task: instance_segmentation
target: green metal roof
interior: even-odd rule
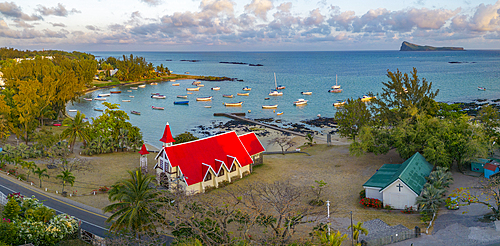
[[[363,185],[363,186],[372,187],[382,188],[386,186],[389,181],[393,179],[392,178],[401,166],[401,164],[385,164],[364,184]]]
[[[428,177],[434,167],[428,162],[425,159],[421,154],[417,152],[413,156],[408,159],[401,165],[397,164],[384,164],[379,171],[370,178],[363,186],[378,187],[382,190],[384,189],[398,179],[405,183],[409,188],[419,195],[421,192],[425,183],[427,182],[426,177]]]

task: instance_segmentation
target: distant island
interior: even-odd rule
[[[443,47],[423,46],[410,43],[406,41],[404,41],[401,46],[400,51],[464,51],[464,48],[462,47]]]

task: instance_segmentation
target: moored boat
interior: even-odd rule
[[[160,110],[164,110],[164,107],[160,107],[152,106],[152,109]]]
[[[211,108],[213,106],[203,106],[206,108]]]
[[[119,94],[122,92],[120,91],[110,91],[111,94]]]
[[[170,82],[175,82],[177,80],[170,80]]]
[[[294,105],[297,106],[306,105],[308,101],[309,100],[302,99],[298,99],[298,100],[293,102]]]
[[[210,89],[216,91],[220,90],[220,87],[216,86],[217,87],[213,87]]]
[[[177,105],[188,105],[189,101],[174,101],[174,104]]]
[[[129,98],[134,98],[134,96],[130,96],[129,94]]]
[[[158,99],[164,99],[167,97],[164,95],[152,95],[151,98]]]
[[[195,86],[200,87],[204,87],[204,85],[202,84],[198,84]]]
[[[189,96],[185,95],[177,95],[177,98],[183,98],[185,99]]]
[[[242,89],[245,91],[251,91],[251,88],[247,86],[246,86]]]
[[[282,85],[280,85],[276,87],[276,91],[277,90],[285,89],[286,87]]]
[[[141,113],[137,111],[131,111],[131,113],[136,115],[140,115]]]
[[[486,89],[485,87],[479,87],[478,85],[478,90],[483,91],[487,90]]]
[[[127,92],[132,92],[132,90],[127,90]]]
[[[196,101],[211,101],[212,100],[212,96],[208,96],[210,97],[200,97],[196,98]]]
[[[341,100],[337,100],[337,102],[333,103],[333,106],[337,107],[341,107],[345,105],[346,103],[346,101]]]
[[[282,96],[283,94],[283,92],[279,92],[278,90],[273,90],[267,95],[272,96]]]
[[[339,85],[338,84],[338,77],[336,74],[336,84],[330,88],[333,90],[340,90],[338,91],[336,92],[342,92],[341,86]]]
[[[72,109],[68,110],[68,112],[77,112],[77,110],[75,109]]]
[[[201,81],[196,81],[192,82],[192,85],[196,85],[201,84]]]
[[[103,98],[99,97],[94,99],[95,100],[102,101],[106,101],[106,98]]]
[[[265,109],[274,109],[278,107],[278,105],[263,105],[262,108]]]
[[[362,102],[366,102],[376,98],[375,96],[371,96],[363,95],[363,97],[361,99]]]
[[[265,100],[269,100],[271,98],[267,97],[265,98],[263,99]]]
[[[153,83],[150,83],[150,85],[157,85],[159,83],[155,82],[151,82]]]
[[[175,83],[173,84],[171,85],[173,86],[180,86],[180,83]]]
[[[278,112],[275,114],[279,115],[283,115],[283,114],[282,110],[281,112]]]
[[[329,90],[328,91],[328,92],[333,93],[341,93],[342,91],[342,89],[331,89]]]
[[[110,93],[107,93],[103,94],[98,94],[99,97],[106,97],[110,96]]]
[[[234,97],[231,93],[230,95],[226,94],[227,95],[222,95],[223,97],[228,98],[233,98]]]
[[[130,102],[132,100],[122,100],[122,102]]]
[[[82,98],[87,101],[92,101],[94,99],[90,98]]]
[[[238,96],[249,96],[249,93],[237,93]]]
[[[139,88],[137,87],[130,87],[131,90],[137,90]]]
[[[224,106],[229,107],[233,107],[242,106],[242,103],[244,102],[240,102],[236,103],[223,103]]]
[[[140,85],[137,87],[141,88],[145,88],[147,86],[144,84]]]
[[[94,108],[94,111],[102,111],[100,112],[105,111],[103,109],[99,108]]]
[[[308,91],[304,91],[306,92],[301,92],[302,95],[312,95],[312,92]]]
[[[199,91],[200,88],[198,87],[194,88],[186,88],[186,91]]]
[[[151,93],[151,95],[160,95],[160,93]]]
[[[189,95],[194,93],[191,92],[187,92],[188,93],[185,93]]]

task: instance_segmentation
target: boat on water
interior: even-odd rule
[[[129,95],[130,98],[134,98],[136,96],[131,96]]]
[[[278,85],[276,88],[276,90],[281,90],[286,88],[286,87],[282,85]]]
[[[150,85],[157,85],[159,83],[155,82],[151,82],[153,83],[150,83]]]
[[[237,93],[238,96],[249,96],[249,93]]]
[[[245,91],[251,91],[251,88],[247,86],[246,86],[242,89]]]
[[[312,92],[308,91],[304,91],[306,92],[301,92],[302,95],[312,95]]]
[[[283,115],[283,114],[282,110],[281,112],[278,112],[275,114],[279,115]]]
[[[141,113],[137,111],[131,111],[131,113],[137,115],[141,115]]]
[[[192,85],[196,85],[201,84],[201,81],[196,81],[192,82]]]
[[[486,89],[485,87],[479,87],[478,85],[478,90],[483,91],[487,90]]]
[[[185,93],[189,95],[194,93],[191,92],[187,92],[188,93]]]
[[[194,88],[186,88],[186,91],[199,91],[200,88],[198,87]]]
[[[164,95],[152,95],[151,98],[156,99],[164,99],[167,97]]]
[[[377,98],[374,96],[370,96],[364,95],[362,96],[364,97],[360,98],[362,102],[366,102],[371,101],[371,100]]]
[[[346,103],[345,99],[344,101],[342,100],[337,100],[337,102],[333,103],[333,106],[337,107],[341,107],[345,105]]]
[[[77,112],[77,110],[75,109],[72,109],[68,110],[68,112]]]
[[[110,93],[107,93],[103,94],[98,94],[99,97],[106,97],[110,96]]]
[[[210,89],[216,91],[220,90],[220,87],[216,86],[217,87],[213,87]]]
[[[106,101],[106,98],[102,98],[98,97],[99,98],[95,98],[94,100],[101,101]]]
[[[267,97],[265,98],[263,99],[265,100],[269,100],[271,98]]]
[[[327,92],[334,93],[340,93],[344,90],[342,90],[340,85],[338,85],[338,81],[337,77],[338,78],[336,74],[336,84],[330,88],[332,89]]]
[[[82,98],[87,101],[92,101],[94,99],[90,98]]]
[[[175,82],[177,80],[170,80],[170,82]]]
[[[130,102],[132,100],[122,100],[122,102]]]
[[[242,106],[242,103],[244,102],[240,102],[236,103],[223,103],[224,106],[229,107],[233,107]]]
[[[145,88],[147,86],[144,84],[140,85],[137,87],[141,88]]]
[[[188,96],[186,95],[177,95],[177,98],[182,98],[187,99]]]
[[[139,89],[137,88],[139,87],[130,87],[130,89],[135,90]]]
[[[164,110],[164,107],[160,107],[152,106],[152,109],[160,110]]]
[[[132,90],[127,90],[127,92],[132,92]]]
[[[160,93],[151,93],[151,95],[160,95]]]
[[[171,85],[173,86],[180,86],[180,83],[175,83],[173,84]]]
[[[223,97],[228,98],[233,98],[234,97],[233,94],[228,95],[226,94],[227,95],[222,95]]]
[[[206,108],[211,108],[213,106],[203,106]]]
[[[341,93],[342,91],[342,89],[331,89],[327,91],[330,93]]]
[[[272,96],[282,96],[283,94],[284,93],[277,90],[273,90],[267,95]]]
[[[265,109],[274,109],[278,107],[277,103],[276,105],[263,105],[262,108]]]
[[[111,94],[119,94],[122,92],[120,91],[110,91]]]
[[[202,84],[198,84],[195,86],[200,87],[204,87],[204,85]]]
[[[103,109],[99,108],[94,108],[94,111],[102,111],[100,112],[105,111]]]
[[[294,105],[297,106],[306,105],[308,101],[309,100],[302,99],[298,99],[298,100],[293,102]]]
[[[196,101],[211,101],[212,100],[212,96],[208,96],[210,97],[200,97],[196,98]]]
[[[188,105],[189,101],[174,101],[174,105]]]

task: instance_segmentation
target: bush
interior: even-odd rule
[[[405,204],[405,208],[400,212],[407,214],[413,214],[415,211],[413,207],[414,206],[407,207]]]
[[[16,177],[20,180],[26,181],[27,179],[25,174],[18,174]]]
[[[391,210],[395,210],[394,209],[393,207],[389,205],[385,205],[384,208],[385,209],[389,211]]]
[[[8,172],[8,174],[13,175],[15,176],[17,173],[18,172],[14,169],[9,169]]]
[[[108,192],[110,188],[106,186],[102,186],[104,187],[100,187],[99,190],[100,192],[104,193]]]
[[[364,207],[369,207],[378,208],[376,209],[382,208],[382,203],[381,201],[377,199],[367,198],[363,198],[362,200],[361,198],[360,205],[361,203]]]
[[[218,187],[221,188],[226,186],[232,183],[226,180],[223,181],[222,181],[218,183]]]
[[[366,192],[364,189],[359,192],[360,199],[366,198]]]

